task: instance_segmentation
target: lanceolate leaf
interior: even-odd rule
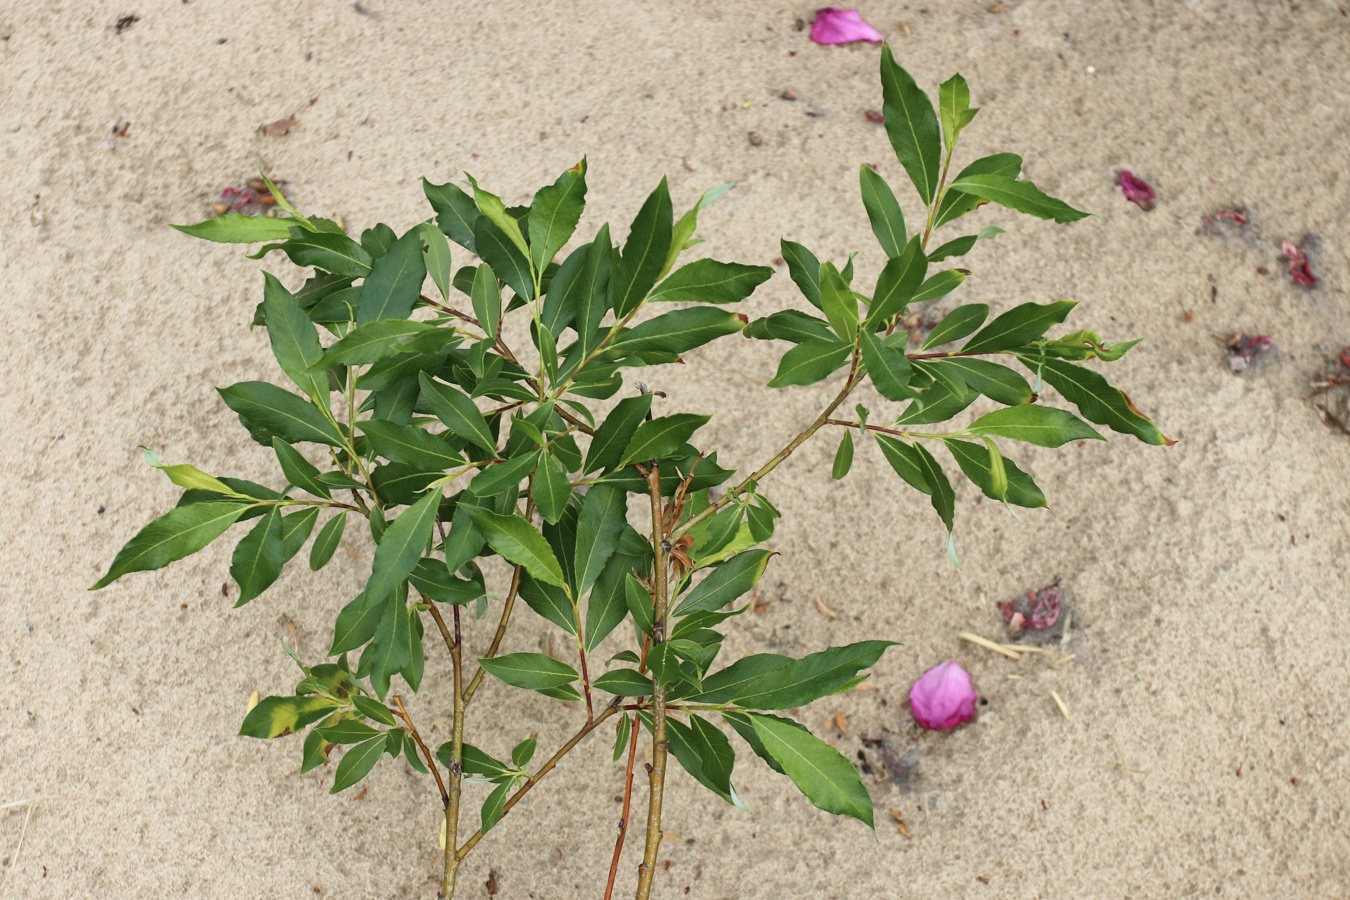
[[[338,365],[364,365],[373,363],[399,352],[401,344],[418,335],[434,329],[429,323],[401,319],[381,319],[358,326],[341,339],[330,346],[314,369],[326,369]]]
[[[539,581],[561,587],[565,584],[561,567],[554,553],[542,535],[522,517],[517,515],[502,515],[477,507],[469,507],[468,512],[475,526],[483,534],[491,548],[509,562],[522,566]]]
[[[283,472],[289,483],[318,497],[331,498],[331,489],[319,480],[319,471],[295,449],[280,438],[274,438],[272,444]]]
[[[376,549],[372,566],[372,573],[364,591],[370,596],[381,597],[391,593],[406,580],[421,559],[425,548],[430,540],[441,496],[440,489],[431,491],[414,505],[404,510],[385,532]]]
[[[596,678],[593,684],[593,688],[624,697],[637,697],[650,696],[653,690],[653,686],[650,678],[632,669],[620,668],[605,673]]]
[[[875,291],[864,326],[868,330],[873,330],[903,311],[923,284],[927,269],[927,261],[920,247],[919,237],[915,236],[904,248],[900,254],[888,262],[878,277]]]
[[[1059,301],[1048,304],[1027,303],[1019,305],[997,317],[967,342],[962,349],[962,353],[990,353],[1022,347],[1042,337],[1050,326],[1063,322],[1075,305],[1076,301]]]
[[[246,716],[239,732],[240,736],[268,739],[291,734],[311,723],[317,721],[339,706],[336,702],[323,697],[309,696],[273,696],[262,699]]]
[[[436,225],[426,221],[419,229],[423,247],[424,265],[432,278],[444,300],[448,301],[452,280],[452,259],[450,249],[444,233]]]
[[[767,386],[774,388],[797,385],[809,385],[820,381],[832,374],[842,366],[848,358],[851,349],[848,343],[839,340],[825,341],[810,340],[803,342],[787,351],[780,362],[777,373]]]
[[[602,469],[607,469],[618,465],[634,433],[652,407],[653,394],[641,394],[619,401],[593,436],[583,469],[587,473]]]
[[[934,509],[939,515],[950,534],[954,527],[954,510],[955,496],[949,480],[933,456],[923,445],[916,443],[911,446],[915,452],[917,462],[930,489],[930,500]]]
[[[966,80],[958,73],[939,87],[939,106],[942,129],[943,140],[949,154],[964,127],[972,121],[978,109],[970,107],[970,95]]]
[[[297,266],[311,266],[336,274],[353,277],[362,277],[371,273],[372,259],[363,247],[345,234],[328,232],[316,232],[298,226],[290,228],[290,238],[280,247]]]
[[[883,92],[883,113],[888,136],[897,156],[926,204],[932,204],[938,188],[942,147],[938,121],[928,97],[919,89],[911,75],[895,62],[891,48],[883,45],[881,60],[881,76]]]
[[[679,354],[703,345],[719,337],[738,332],[744,328],[747,320],[744,316],[730,311],[707,306],[700,306],[668,312],[640,324],[615,339],[607,350],[608,358],[619,358],[647,352]]]
[[[743,330],[746,337],[762,340],[784,340],[796,343],[813,340],[831,342],[836,340],[827,323],[820,319],[795,310],[785,310],[754,321]]]
[[[333,641],[329,651],[329,655],[344,653],[358,648],[373,638],[388,606],[397,603],[395,596],[373,597],[363,591],[340,611],[335,621]]]
[[[289,228],[294,224],[293,220],[263,216],[254,216],[231,212],[191,225],[173,225],[169,226],[189,235],[211,241],[229,243],[249,243],[286,240],[289,235]]]
[[[572,235],[584,209],[587,186],[585,180],[585,161],[583,160],[563,173],[553,184],[538,191],[532,202],[528,219],[529,240],[531,255],[536,271],[542,272],[553,257]]]
[[[519,592],[520,596],[534,612],[575,636],[579,628],[575,611],[566,593],[564,588],[537,581],[527,573],[523,573]]]
[[[876,441],[884,456],[899,476],[911,486],[923,493],[931,495],[932,489],[927,480],[923,466],[914,447],[903,440],[880,434],[875,434]]]
[[[851,468],[854,454],[854,446],[851,431],[845,430],[837,449],[832,468],[832,477],[837,480],[845,477]]]
[[[868,372],[875,387],[887,399],[897,401],[917,396],[916,392],[908,386],[913,373],[913,367],[906,356],[899,351],[885,345],[868,330],[862,332],[862,356]]]
[[[463,466],[467,461],[453,450],[443,439],[413,425],[400,425],[376,419],[368,419],[358,423],[371,447],[377,454],[393,461],[420,468],[424,471],[434,472]]]
[[[620,258],[614,266],[608,285],[608,304],[620,319],[633,311],[652,288],[661,274],[671,241],[673,212],[666,179],[663,178],[657,188],[647,199],[634,220]]]
[[[952,269],[939,272],[925,280],[919,287],[909,301],[911,305],[930,302],[945,296],[949,294],[962,284],[966,276],[961,270]]]
[[[97,590],[129,572],[154,570],[199,551],[225,531],[251,507],[242,502],[203,502],[177,507],[144,527],[118,552],[108,572],[92,586],[90,590]]]
[[[818,259],[809,249],[798,243],[783,238],[780,243],[782,255],[789,268],[790,276],[808,302],[817,308],[821,307],[819,270],[820,266]]]
[[[508,285],[522,298],[532,299],[534,295],[533,275],[528,257],[512,241],[503,231],[486,216],[482,216],[475,223],[475,243],[484,261],[501,281]]]
[[[339,545],[344,531],[347,517],[347,512],[340,512],[326,523],[321,529],[312,546],[309,563],[311,570],[316,571],[326,565]]]
[[[529,249],[518,221],[511,213],[507,211],[503,202],[498,196],[481,188],[474,177],[465,173],[473,191],[475,201],[480,213],[508,238],[513,246],[523,255],[528,255]]]
[[[947,439],[945,443],[965,475],[980,488],[986,496],[1026,508],[1041,508],[1047,506],[1046,498],[1034,481],[1013,462],[1005,458],[1003,464],[1008,483],[1006,493],[1001,497],[995,492],[991,471],[991,456],[987,447],[980,443],[953,439]]]
[[[318,518],[319,512],[319,507],[309,507],[282,517],[283,559],[288,562],[303,548],[304,544],[308,539]]]
[[[437,224],[441,231],[457,243],[475,253],[474,224],[480,214],[472,198],[460,188],[452,183],[436,185],[423,178],[424,192],[433,209],[438,213]]]
[[[496,457],[496,444],[485,418],[482,413],[469,397],[453,387],[435,381],[424,372],[419,374],[422,398],[441,422],[454,434],[478,447],[491,457]]]
[[[570,665],[540,653],[514,653],[491,658],[480,659],[479,663],[489,674],[510,685],[530,690],[551,691],[570,687],[580,676]]]
[[[860,672],[874,665],[887,648],[897,645],[890,641],[865,641],[818,652],[801,659],[795,659],[740,684],[726,699],[748,709],[766,709],[770,710],[793,709],[852,686]],[[709,678],[704,687],[713,682]]]
[[[687,264],[676,271],[659,284],[648,297],[651,302],[668,302],[687,301],[726,304],[739,302],[750,296],[757,287],[772,276],[773,270],[766,266],[754,266],[704,259]]]
[[[273,352],[282,368],[301,389],[317,400],[327,397],[328,389],[326,375],[321,380],[307,370],[322,359],[323,353],[315,327],[294,297],[269,273],[265,273],[265,282],[263,306],[266,318],[266,325]]]
[[[997,226],[987,226],[978,233],[954,239],[943,244],[927,255],[930,262],[937,262],[947,258],[965,255],[972,249],[978,240],[993,238],[1004,231]],[[965,195],[954,195],[964,197]]]
[[[950,312],[933,328],[921,349],[925,350],[962,339],[974,332],[983,324],[989,314],[989,307],[984,304],[970,304],[958,307]]]
[[[341,446],[343,439],[336,427],[314,404],[283,389],[264,382],[243,382],[218,390],[223,400],[240,418],[256,441],[270,447],[273,437],[280,437],[289,443],[312,442]]]
[[[711,417],[691,414],[677,414],[646,421],[639,425],[623,454],[621,464],[625,466],[634,462],[643,462],[664,457],[674,453],[687,442],[697,429],[709,421]]]
[[[970,175],[957,179],[951,186],[952,190],[990,201],[1014,210],[1059,223],[1069,223],[1086,217],[1090,214],[1072,208],[1062,201],[1045,195],[1030,181],[1016,179],[1006,175],[988,174],[984,175]]]
[[[859,318],[857,301],[851,289],[832,263],[826,262],[821,268],[821,295],[822,309],[833,331],[843,340],[851,344],[856,337]]]
[[[682,598],[673,611],[673,615],[681,616],[702,610],[718,610],[750,591],[762,576],[773,552],[765,550],[747,550],[719,565]]]
[[[955,180],[959,180],[976,175],[1002,175],[1015,179],[1021,170],[1022,158],[1016,154],[1001,153],[978,159],[967,166],[958,173]],[[985,201],[980,197],[954,190],[949,186],[945,191],[939,204],[934,227],[937,228],[971,211]]]
[[[573,303],[575,311],[574,321],[581,345],[583,357],[594,349],[594,336],[608,308],[607,290],[614,254],[607,222],[600,229],[587,249],[584,265],[576,280],[574,289],[570,289],[564,296],[564,303]]]
[[[357,783],[371,771],[386,749],[386,737],[383,732],[374,737],[356,744],[347,750],[338,764],[331,793],[337,793]]]
[[[705,191],[696,204],[677,220],[673,226],[670,246],[660,277],[669,272],[682,252],[699,241],[692,239],[697,228],[698,215],[700,211],[713,203],[733,187],[736,183],[728,183]]]
[[[865,164],[860,169],[860,184],[863,202],[874,233],[887,258],[899,256],[908,241],[903,214],[893,192],[882,176]]]
[[[627,496],[624,489],[597,483],[591,487],[582,502],[577,531],[575,566],[578,596],[584,595],[593,585],[616,548],[626,520]]]
[[[1176,442],[1165,437],[1151,419],[1139,412],[1124,392],[1110,385],[1102,375],[1090,369],[1063,360],[1049,359],[1044,360],[1028,355],[1018,356],[1022,363],[1042,377],[1080,410],[1085,418],[1120,433],[1134,436],[1147,443],[1155,445],[1170,445]]]
[[[552,524],[558,522],[566,508],[571,495],[571,489],[566,468],[553,453],[544,452],[534,478],[532,494],[539,512],[544,521]]]
[[[230,572],[240,589],[240,595],[235,606],[241,606],[255,598],[274,582],[280,574],[285,561],[280,508],[273,506],[238,544],[233,554]]]
[[[855,767],[836,750],[796,723],[780,717],[748,713],[743,715],[743,720],[748,720],[761,747],[813,804],[830,813],[850,816],[874,828],[871,799]]]
[[[376,261],[362,286],[356,321],[360,325],[383,319],[406,319],[419,297],[422,284],[427,274],[421,247],[420,227],[411,230],[398,240],[388,252]]]
[[[1026,380],[1009,368],[986,360],[962,357],[952,357],[928,362],[930,370],[955,372],[968,387],[1002,404],[1014,406],[1030,403],[1034,395]]]

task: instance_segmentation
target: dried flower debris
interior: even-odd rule
[[[1275,348],[1274,340],[1267,335],[1251,336],[1238,332],[1229,337],[1226,343],[1228,364],[1234,373],[1240,373],[1246,371],[1253,361]]]
[[[1117,181],[1126,199],[1146,211],[1150,211],[1155,207],[1156,193],[1151,185],[1128,170],[1123,170],[1118,173]]]
[[[229,212],[237,212],[247,215],[258,215],[265,214],[271,209],[275,207],[276,201],[261,178],[252,178],[242,187],[227,186],[221,189],[218,200],[210,205],[214,215],[222,215]],[[275,181],[276,189],[285,197],[286,181]]]
[[[1282,240],[1281,250],[1282,258],[1288,262],[1288,274],[1293,281],[1305,287],[1314,287],[1318,280],[1311,271],[1307,254],[1309,248],[1316,240],[1311,236],[1305,236],[1298,245],[1287,239]]]

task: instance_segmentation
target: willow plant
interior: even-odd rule
[[[301,771],[323,767],[339,747],[332,792],[357,785],[386,755],[430,776],[444,811],[442,897],[452,896],[460,866],[488,832],[596,730],[608,726],[615,761],[625,760],[623,811],[603,896],[613,893],[627,833],[641,732],[646,732],[647,810],[635,896],[648,898],[656,869],[669,755],[700,784],[739,808],[730,731],[823,810],[874,825],[870,796],[852,763],[784,712],[854,688],[893,642],[872,639],[796,658],[764,652],[718,666],[726,622],[748,609],[744,599],[765,572],[778,511],[764,491],[765,480],[798,447],[823,432],[840,436],[832,476],[846,476],[858,441],[874,444],[904,482],[928,497],[950,537],[956,498],[941,452],[985,495],[1010,507],[1042,507],[1046,499],[1029,474],[1002,453],[1007,441],[1050,447],[1101,436],[1091,423],[1156,444],[1168,443],[1156,426],[1085,362],[1118,360],[1135,342],[1107,345],[1089,330],[1048,338],[1075,303],[1022,303],[989,320],[986,304],[958,305],[915,347],[902,321],[908,309],[958,290],[968,270],[947,264],[1000,231],[992,226],[933,245],[935,235],[989,202],[1063,224],[1085,216],[1020,178],[1021,158],[1008,152],[980,158],[951,175],[957,138],[977,113],[959,74],[940,86],[937,110],[885,47],[881,64],[886,132],[925,209],[912,228],[887,182],[867,166],[860,169],[862,201],[886,261],[870,295],[855,290],[852,257],[840,267],[785,239],[781,253],[807,305],[751,321],[733,309],[774,273],[770,267],[680,258],[693,245],[700,212],[726,189],[710,190],[677,219],[665,180],[647,197],[619,248],[606,227],[556,261],[583,213],[587,173],[584,159],[537,192],[528,207],[511,207],[475,182],[423,185],[435,216],[400,235],[382,223],[353,238],[331,219],[304,216],[273,189],[282,218],[225,214],[179,230],[226,243],[267,242],[254,258],[278,251],[312,273],[294,293],[268,273],[256,317],[293,389],[255,380],[219,389],[253,440],[273,450],[281,472],[273,487],[149,459],[184,491],[178,505],[133,536],[93,588],[192,554],[247,520],[229,566],[243,606],[271,586],[317,528],[307,562],[316,571],[330,560],[352,518],[369,529],[376,546],[368,578],[336,612],[327,661],[304,661],[294,692],[263,698],[245,717],[240,734],[266,740],[304,732]],[[669,364],[710,341],[738,336],[787,344],[770,389],[798,389],[834,378],[837,387],[818,415],[753,472],[740,477],[692,442],[710,416],[672,407],[624,372]],[[574,734],[539,763],[533,738],[505,750],[511,690],[479,691],[488,681],[570,702],[579,721]],[[450,716],[451,739],[431,749],[394,682],[418,692],[428,646],[449,656],[452,696],[425,697],[426,716]],[[505,652],[520,603],[565,634],[565,653]],[[460,622],[466,609],[494,607],[500,621],[487,646],[466,647]],[[529,350],[508,344],[512,315],[528,317]],[[493,589],[479,560],[496,557],[510,575]],[[978,401],[995,407],[963,425],[943,425]],[[1082,415],[1041,403],[1045,383]],[[840,414],[855,394],[880,408]],[[476,260],[455,270],[451,241]],[[490,696],[492,714],[470,716]],[[629,520],[633,497],[645,512]]]

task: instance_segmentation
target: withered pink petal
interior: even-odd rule
[[[1293,263],[1299,263],[1305,261],[1305,252],[1297,245],[1287,239],[1282,239],[1282,255],[1289,261]]]
[[[1310,271],[1309,263],[1305,257],[1290,265],[1289,273],[1292,279],[1303,286],[1312,287],[1317,284],[1317,279]]]
[[[1134,203],[1144,210],[1152,210],[1156,195],[1154,189],[1144,180],[1134,175],[1129,170],[1122,170],[1118,176],[1118,182],[1127,200]]]
[[[863,41],[878,43],[884,40],[883,36],[862,18],[858,10],[827,7],[818,10],[810,34],[811,40],[817,43],[829,45]]]
[[[944,730],[954,728],[974,717],[977,697],[969,674],[955,660],[945,662],[928,670],[915,682],[910,692],[910,703],[915,719],[923,728],[931,730]]]

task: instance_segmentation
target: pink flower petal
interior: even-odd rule
[[[1122,170],[1118,176],[1118,182],[1127,200],[1147,211],[1152,209],[1156,198],[1155,190],[1144,180],[1134,175],[1129,170]]]
[[[930,669],[917,680],[910,691],[910,703],[915,719],[923,728],[931,730],[944,730],[956,727],[974,716],[977,696],[972,684],[970,675],[956,661],[948,661]]]
[[[864,41],[878,43],[884,40],[883,36],[874,28],[862,19],[857,9],[820,8],[812,25],[810,37],[816,43],[829,45]]]
[[[1311,273],[1308,260],[1305,258],[1292,264],[1289,270],[1289,273],[1292,279],[1301,285],[1308,287],[1314,287],[1317,283],[1317,278]]]

